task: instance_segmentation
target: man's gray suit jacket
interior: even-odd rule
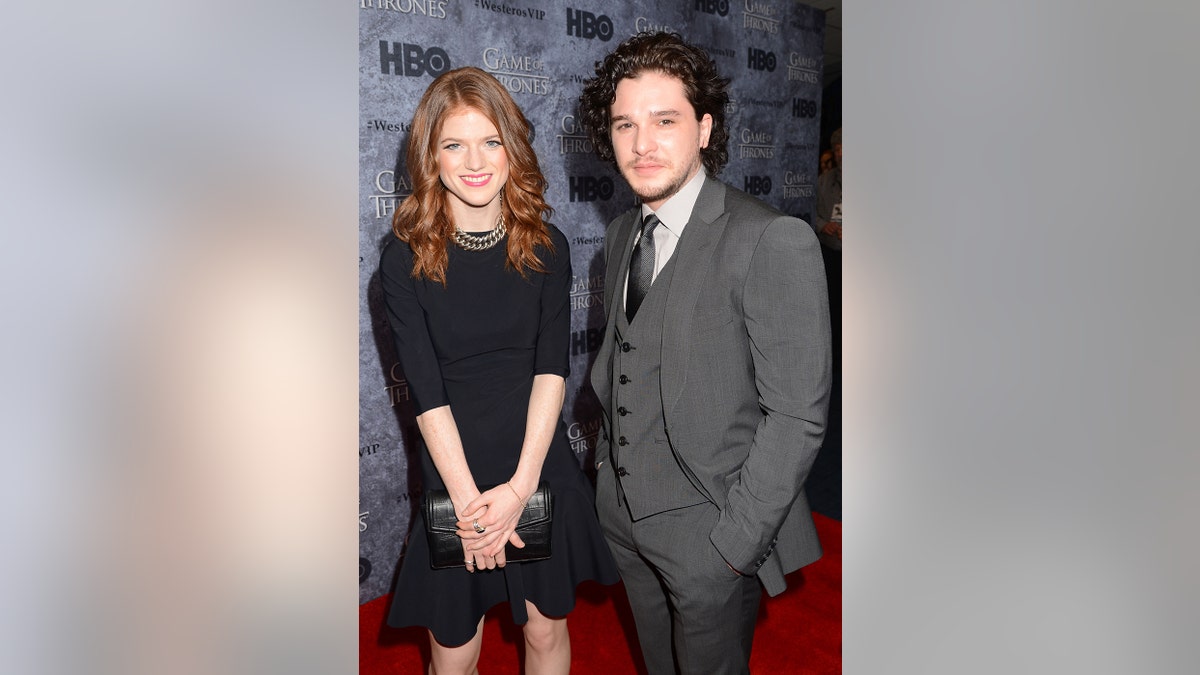
[[[721,512],[708,537],[725,560],[738,571],[756,575],[770,596],[786,590],[785,574],[817,560],[822,553],[802,486],[824,437],[831,378],[831,345],[828,299],[819,243],[809,225],[725,184],[707,177],[676,251],[676,267],[668,292],[661,347],[661,391],[667,440],[688,478]],[[610,460],[612,367],[615,344],[615,312],[623,311],[622,290],[639,221],[640,207],[617,217],[606,230],[605,334],[592,371],[592,383],[603,408],[604,422],[595,457],[602,470],[613,470]]]

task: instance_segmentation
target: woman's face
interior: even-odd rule
[[[437,160],[441,182],[461,205],[479,208],[486,207],[494,201],[507,181],[509,173],[507,156],[497,129],[487,117],[473,109],[463,109],[448,117],[443,124],[437,143]]]

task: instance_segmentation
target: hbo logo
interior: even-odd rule
[[[723,17],[728,15],[729,9],[729,4],[728,0],[695,0],[695,9],[709,14],[716,14]]]
[[[764,70],[772,72],[776,69],[776,57],[774,53],[751,47],[748,50],[748,68],[754,70]]]
[[[574,202],[580,201],[587,202],[599,200],[608,201],[614,194],[614,187],[612,179],[608,177],[579,176],[569,178],[569,201]]]
[[[419,76],[427,73],[433,77],[450,70],[450,60],[445,50],[439,47],[432,47],[425,49],[415,44],[391,43],[379,41],[381,69],[383,74],[394,74],[408,76]]]
[[[792,102],[792,116],[803,118],[816,118],[818,110],[816,101],[809,99],[794,98]]]
[[[770,194],[772,187],[772,182],[770,176],[744,176],[744,191],[749,194],[754,195],[765,195]]]
[[[567,8],[567,35],[590,39],[598,38],[602,41],[608,42],[614,34],[614,28],[611,19],[605,15],[597,16],[587,11]]]

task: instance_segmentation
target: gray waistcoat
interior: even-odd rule
[[[619,311],[615,334],[617,342],[613,364],[612,416],[613,424],[612,453],[619,482],[633,520],[670,510],[705,502],[705,498],[690,482],[679,465],[667,442],[660,384],[662,326],[666,308],[666,298],[675,266],[675,255],[658,275],[640,307],[632,325],[626,320],[624,311]]]

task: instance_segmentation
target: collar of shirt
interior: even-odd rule
[[[681,236],[690,218],[707,173],[702,169],[689,181],[655,211],[651,210],[647,205],[643,204],[641,210],[642,218],[651,213],[655,213],[665,228],[677,239]]]

